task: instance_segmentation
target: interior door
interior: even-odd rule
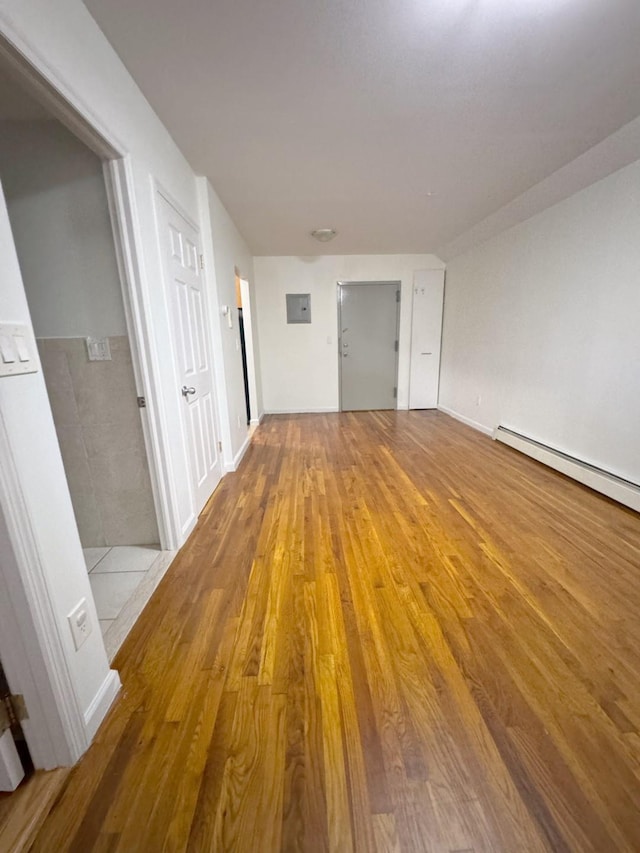
[[[397,394],[397,363],[400,292],[400,282],[339,283],[339,305],[340,391],[341,411],[395,409]]]
[[[415,272],[414,279],[412,317],[411,356],[409,400],[409,409],[428,409],[437,407],[438,396],[444,286],[444,270],[423,270]]]
[[[165,251],[165,278],[172,322],[173,340],[178,377],[176,392],[179,396],[190,465],[192,487],[196,514],[200,511],[221,479],[222,467],[218,441],[217,415],[214,392],[214,380],[208,328],[205,284],[200,262],[199,238],[195,228],[159,193],[159,207],[161,215],[161,238]]]
[[[0,792],[9,792],[15,790],[24,776],[24,769],[16,747],[10,726],[10,715],[4,707],[8,707],[10,690],[0,662]]]

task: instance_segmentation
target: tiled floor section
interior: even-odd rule
[[[158,576],[159,562],[165,570],[168,564],[165,557],[172,552],[163,552],[156,546],[117,546],[109,548],[85,548],[84,554],[101,630],[109,652],[115,653],[117,648],[150,597],[149,586],[153,576],[152,592],[164,571]],[[115,632],[120,640],[117,644],[107,642],[108,636]],[[115,624],[123,621],[122,616],[127,624]],[[139,606],[135,606],[137,600]]]

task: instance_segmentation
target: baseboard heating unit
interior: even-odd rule
[[[555,449],[503,426],[498,426],[493,433],[493,438],[523,453],[634,510],[640,513],[640,486],[605,470]]]

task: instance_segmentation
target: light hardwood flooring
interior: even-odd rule
[[[35,841],[35,851],[363,851],[470,851],[610,853],[640,851],[640,517],[437,412],[383,412],[268,417],[259,429],[238,472],[225,478],[115,660],[125,688],[90,750],[71,774]]]

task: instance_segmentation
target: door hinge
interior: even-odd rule
[[[397,398],[397,386],[394,386],[393,391],[393,395],[394,399]]]
[[[222,452],[222,442],[220,441],[217,442],[218,447],[218,451],[221,452]]]
[[[401,299],[401,294],[400,290],[397,290],[396,293],[396,302],[399,303]]]
[[[20,722],[28,718],[28,715],[23,695],[5,694],[0,702],[0,735],[8,729],[15,730],[20,728]]]
[[[146,398],[143,396],[138,396],[137,399],[137,404],[139,408],[145,408],[146,406]]]
[[[396,353],[399,351],[399,342],[397,339],[395,342],[394,349]]]
[[[204,261],[203,254],[201,254],[199,255],[200,263],[200,269],[203,270],[204,270]]]

